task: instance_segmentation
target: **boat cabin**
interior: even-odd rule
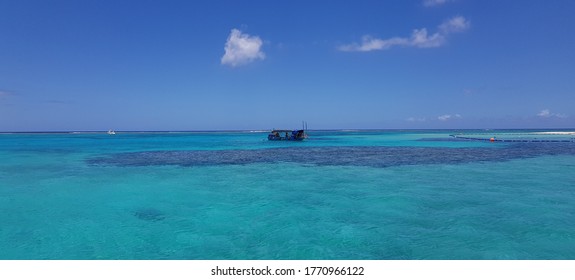
[[[274,130],[269,134],[268,135],[268,140],[273,141],[300,141],[305,139],[307,135],[306,135],[304,130]]]

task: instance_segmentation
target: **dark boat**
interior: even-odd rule
[[[301,141],[308,137],[307,136],[305,132],[305,130],[275,130],[275,129],[269,134],[268,135],[268,140],[273,141]]]

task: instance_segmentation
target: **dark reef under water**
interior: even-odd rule
[[[284,162],[325,166],[362,166],[383,168],[388,167],[408,165],[443,164],[456,164],[476,162],[495,162],[542,156],[567,155],[575,155],[575,143],[515,143],[488,147],[473,147],[457,148],[435,147],[368,147],[364,146],[348,147],[290,147],[282,148],[223,150],[156,151],[133,152],[110,154],[89,158],[86,162],[91,165],[134,166],[174,165],[190,167],[195,166],[238,165],[258,163],[279,163]]]
[[[161,211],[155,208],[147,207],[143,207],[145,208],[140,208],[133,212],[134,216],[141,220],[148,221],[160,221],[165,219],[166,215]]]

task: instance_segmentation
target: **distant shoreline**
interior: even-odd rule
[[[556,129],[534,128],[521,129],[517,128],[495,129],[477,129],[473,128],[463,129],[433,129],[431,128],[427,129],[407,128],[405,129],[311,129],[307,131],[328,132],[368,132],[387,131],[391,132],[398,131],[410,131],[414,132],[421,131],[443,131],[450,132],[457,131],[490,133],[491,132],[503,132],[501,131],[511,132],[515,131],[520,132],[527,132],[539,134],[573,135],[575,135],[575,128]],[[123,134],[156,134],[201,133],[266,133],[272,130],[256,129],[249,130],[203,130],[159,131],[139,131],[135,130],[119,131],[115,131],[116,133]],[[107,134],[109,130],[101,131],[0,131],[0,135],[11,134]]]

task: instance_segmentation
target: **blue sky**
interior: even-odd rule
[[[140,1],[60,1],[0,0],[0,131],[107,130],[202,130],[298,128],[305,119],[315,129],[353,128],[575,128],[575,16],[575,0],[546,1],[426,0],[402,1]]]

